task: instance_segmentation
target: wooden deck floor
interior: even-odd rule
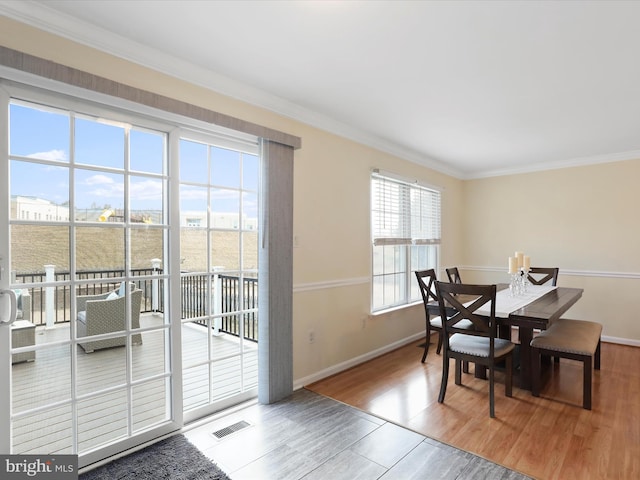
[[[168,377],[163,375],[170,370],[165,364],[165,351],[169,343],[164,330],[143,332],[143,343],[132,347],[131,371],[127,372],[125,347],[100,350],[88,355],[78,346],[75,364],[77,404],[72,404],[72,360],[69,346],[59,346],[36,351],[36,361],[13,364],[12,369],[12,433],[13,453],[64,454],[81,453],[126,437],[170,419],[170,385]],[[183,326],[183,404],[186,411],[257,386],[257,343],[243,342],[244,354],[241,361],[239,339],[230,335],[212,336],[213,364],[199,365],[208,359],[207,329],[203,327],[191,324]],[[36,331],[36,345],[48,343],[69,338],[69,324],[46,330],[40,326]],[[141,327],[160,325],[160,319],[151,315],[142,315]],[[71,419],[77,415],[78,452],[73,449],[74,428]],[[130,390],[126,387],[129,374],[134,384]],[[40,409],[36,413],[26,414],[30,409]],[[102,395],[95,396],[96,392],[106,390]]]

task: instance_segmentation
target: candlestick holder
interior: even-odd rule
[[[510,294],[511,297],[516,297],[520,295],[521,293],[521,286],[520,277],[519,273],[511,273],[511,278],[509,286]]]
[[[515,273],[511,273],[511,278],[509,287],[510,291],[510,295],[513,297],[520,296],[526,294],[529,286],[528,275],[529,269],[521,268]]]
[[[523,267],[521,270],[521,274],[522,292],[526,294],[528,290],[530,285],[530,281],[528,280],[529,270],[531,269]]]

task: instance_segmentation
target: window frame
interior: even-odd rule
[[[372,314],[377,314],[414,304],[421,301],[420,293],[414,281],[414,271],[429,268],[439,271],[441,236],[442,210],[442,188],[375,169],[370,174],[371,290],[370,310]],[[385,256],[391,251],[394,257],[392,270],[387,270],[390,262]],[[385,288],[390,285],[393,290],[391,302],[386,297]],[[395,276],[395,279],[388,280],[389,276]]]

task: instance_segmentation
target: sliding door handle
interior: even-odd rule
[[[0,290],[0,295],[8,295],[10,299],[10,312],[9,319],[5,320],[2,316],[2,312],[0,310],[0,324],[8,324],[10,325],[15,322],[17,313],[17,303],[15,291],[6,289],[8,290]]]

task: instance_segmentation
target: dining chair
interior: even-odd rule
[[[446,273],[450,283],[454,283],[461,284],[462,282],[461,277],[459,271],[457,267],[453,267],[449,268],[446,268]]]
[[[441,387],[438,402],[444,403],[448,380],[450,359],[455,359],[455,385],[462,385],[462,362],[470,362],[487,367],[489,371],[489,409],[491,418],[495,417],[495,401],[494,390],[496,365],[504,361],[505,365],[505,396],[512,397],[512,359],[515,346],[511,341],[499,338],[495,313],[496,285],[479,285],[459,284],[436,281],[436,292],[439,302],[441,318],[446,318],[443,324],[443,363]],[[462,329],[457,326],[463,320],[473,323],[474,329]],[[446,317],[447,308],[452,308],[457,311],[447,319]],[[483,313],[478,313],[479,308],[483,306]]]
[[[559,273],[559,268],[533,267],[531,267],[528,273],[527,279],[534,285],[543,285],[551,281],[551,286],[557,286],[557,282]]]
[[[438,303],[438,298],[435,293],[435,287],[434,283],[436,279],[436,274],[434,269],[426,269],[428,270],[415,271],[415,273],[423,301],[425,312],[426,335],[423,355],[421,361],[423,363],[425,362],[429,347],[431,331],[432,329],[438,332],[438,342],[437,353],[439,353],[441,348],[441,336],[442,326],[439,317],[435,317],[431,319],[431,313],[428,307],[429,303]]]
[[[431,330],[438,332],[438,341],[436,353],[440,354],[442,346],[442,322],[440,316],[431,317],[432,310],[429,309],[429,304],[438,306],[438,298],[435,289],[436,274],[434,269],[426,269],[428,270],[415,271],[415,273],[422,297],[425,311],[426,325],[426,337],[423,355],[421,362],[425,362],[429,347]],[[457,328],[473,328],[473,324],[468,321],[463,321]]]

